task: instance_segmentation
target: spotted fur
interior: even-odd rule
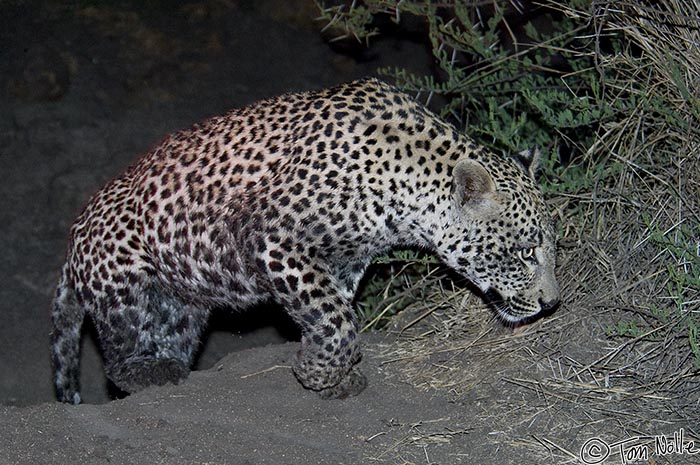
[[[175,383],[187,375],[211,308],[225,306],[242,309],[265,300],[282,304],[302,330],[301,348],[292,369],[303,386],[330,398],[358,394],[367,384],[357,365],[360,359],[356,318],[350,305],[361,277],[374,257],[400,245],[429,249],[491,297],[500,316],[509,322],[520,322],[556,305],[559,297],[554,273],[554,234],[545,206],[533,178],[536,160],[524,153],[525,162],[490,153],[391,86],[370,78],[323,91],[285,95],[239,109],[172,135],[97,193],[73,225],[67,259],[58,287],[53,316],[53,358],[57,396],[62,401],[80,403],[78,380],[80,329],[85,313],[93,319],[98,334],[108,378],[124,391],[133,392],[152,384]]]

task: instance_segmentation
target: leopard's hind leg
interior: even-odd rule
[[[120,389],[126,392],[133,393],[151,385],[163,385],[167,383],[177,383],[188,376],[194,354],[198,345],[200,335],[208,316],[208,311],[184,303],[179,299],[166,294],[153,286],[141,292],[140,296],[132,295],[138,290],[130,289],[117,305],[95,314],[95,321],[102,348],[108,378]]]

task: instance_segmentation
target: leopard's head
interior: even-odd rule
[[[482,291],[504,321],[514,324],[525,322],[542,313],[552,311],[560,301],[559,287],[554,273],[556,258],[555,243],[556,239],[553,224],[535,180],[538,154],[522,152],[519,159],[493,156],[476,160],[467,158],[458,161],[452,170],[451,202],[443,233],[437,243],[438,252],[443,260],[468,279]]]

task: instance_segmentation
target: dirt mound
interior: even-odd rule
[[[485,463],[482,458],[501,448],[506,456],[510,455],[472,422],[472,407],[456,404],[443,396],[421,391],[388,376],[371,355],[362,363],[371,383],[362,395],[342,401],[325,401],[301,387],[292,374],[290,364],[297,347],[291,343],[241,351],[226,357],[211,370],[195,372],[180,385],[150,388],[132,396],[106,404],[73,406],[51,403],[22,408],[2,407],[0,411],[0,464],[63,464],[70,463],[150,465],[160,463],[199,464],[288,464],[307,463],[332,465],[370,463]],[[500,464],[521,463],[506,458]]]

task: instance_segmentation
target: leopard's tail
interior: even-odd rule
[[[52,315],[51,352],[54,374],[54,383],[58,401],[75,404],[79,404],[81,400],[79,389],[79,374],[80,352],[81,329],[86,309],[79,305],[76,299],[74,290],[70,284],[68,277],[68,268],[66,264],[63,269],[56,293]]]

